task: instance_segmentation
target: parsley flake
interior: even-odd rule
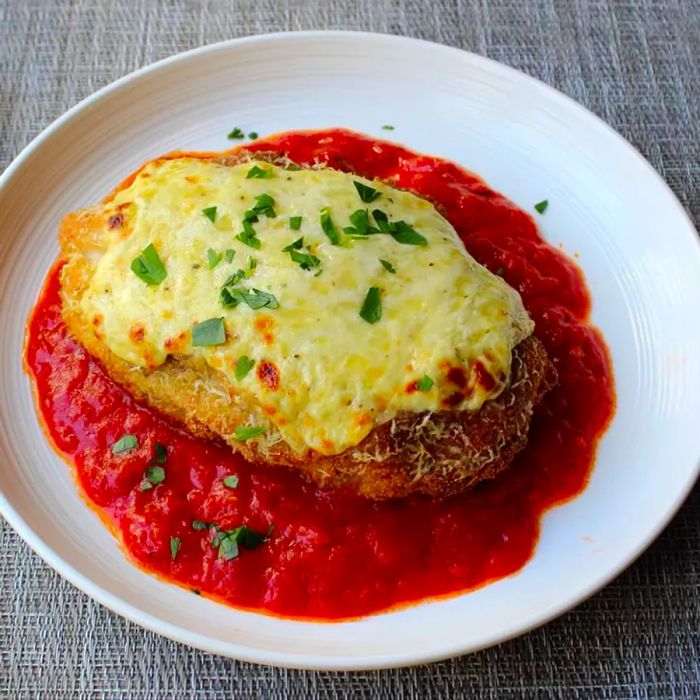
[[[209,269],[214,269],[218,265],[222,258],[222,254],[218,252],[211,248],[207,249],[207,257],[208,265]]]
[[[180,549],[181,543],[180,538],[170,536],[170,545],[171,559],[174,561],[176,558]]]
[[[396,128],[392,125],[386,124],[381,127],[384,130],[393,130]]]
[[[370,203],[377,199],[377,198],[381,196],[381,192],[369,186],[357,181],[352,181],[355,187],[361,200],[366,203]]]
[[[243,139],[245,135],[244,136],[244,132],[238,127],[234,127],[227,135],[227,138],[232,140],[235,139]]]
[[[255,360],[252,359],[245,355],[238,358],[235,369],[235,377],[237,381],[240,381],[246,377],[255,364]]]
[[[243,221],[243,232],[234,237],[238,240],[250,247],[257,249],[261,249],[261,242],[249,221]]]
[[[410,225],[403,221],[397,221],[392,223],[394,228],[389,234],[399,243],[408,245],[427,246],[428,242],[426,238],[414,230]]]
[[[129,434],[125,434],[111,446],[112,455],[130,451],[138,447],[138,439],[135,435]]]
[[[222,288],[220,295],[220,300],[224,308],[234,308],[244,301],[251,309],[256,310],[262,308],[276,309],[280,307],[276,298],[273,294],[253,288],[252,290],[231,288],[226,286]]]
[[[290,229],[295,230],[300,230],[302,221],[302,217],[300,216],[293,216],[295,217],[290,217],[289,221],[289,225]]]
[[[546,210],[547,209],[549,204],[548,200],[542,200],[534,205],[534,208],[538,213],[543,214]]]
[[[223,317],[219,318],[212,318],[195,325],[192,330],[192,346],[199,347],[214,346],[226,343],[226,334]]]
[[[158,285],[166,278],[167,273],[162,261],[154,245],[152,243],[143,249],[142,253],[132,261],[130,268],[140,279],[150,285]]]
[[[213,223],[216,221],[217,213],[217,206],[213,206],[202,209],[202,214]]]
[[[359,315],[368,323],[373,324],[380,320],[382,315],[381,297],[379,288],[375,287],[370,287],[359,312]]]
[[[252,140],[253,140],[257,139],[259,135],[258,134],[257,132],[251,131],[250,133],[249,131],[248,138]]]
[[[288,252],[292,260],[299,265],[302,269],[307,271],[320,265],[320,261],[319,258],[309,253],[300,252],[303,246],[303,237],[296,240],[281,250],[284,252]]]
[[[424,375],[416,382],[416,386],[420,392],[426,392],[430,390],[434,384],[434,380],[430,377],[428,375]]]
[[[273,167],[263,168],[255,164],[251,169],[246,176],[247,179],[268,179],[274,177],[274,172],[272,168]]]
[[[396,268],[388,261],[384,259],[380,259],[380,262],[384,268],[384,269],[393,274],[397,273],[396,272]]]
[[[227,488],[234,489],[238,488],[239,481],[239,477],[234,474],[224,477],[223,483]]]
[[[231,263],[233,260],[235,256],[235,250],[233,249],[226,249],[225,254],[225,256],[226,262]]]
[[[246,441],[255,437],[261,435],[266,432],[266,428],[262,426],[238,426],[235,431],[235,436],[237,440],[242,441]]]
[[[323,230],[330,241],[333,245],[340,246],[344,245],[340,234],[336,228],[330,214],[330,211],[328,207],[324,207],[320,213],[320,223]]]

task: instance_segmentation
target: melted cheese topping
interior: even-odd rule
[[[81,305],[87,317],[98,326],[100,337],[117,356],[149,370],[165,362],[169,354],[197,355],[225,375],[238,394],[267,415],[295,451],[313,448],[323,454],[336,454],[359,443],[373,428],[403,411],[478,410],[483,402],[498,395],[508,383],[512,349],[534,329],[517,292],[476,262],[466,251],[453,228],[428,201],[387,185],[328,169],[287,170],[260,162],[256,166],[271,171],[269,179],[247,178],[255,162],[227,166],[208,160],[185,157],[150,162],[129,185],[102,207],[109,246],[99,261]],[[391,221],[404,220],[427,240],[427,246],[404,245],[387,234],[368,235],[364,240],[343,236],[351,214],[359,209],[382,209]],[[245,303],[226,309],[220,301],[220,289],[232,272],[248,268],[248,275],[234,286],[239,289],[256,289],[273,294],[279,307],[254,309]],[[155,246],[168,274],[160,284],[147,284],[129,269],[132,262],[150,243]],[[252,224],[261,247],[253,248],[236,239],[246,212],[263,193],[273,198],[275,218],[262,215]],[[218,346],[194,347],[191,328],[207,319],[223,317],[227,342]],[[367,323],[359,313],[370,287],[380,289],[382,316],[376,323]],[[303,236],[304,252],[317,257],[320,265],[305,270],[281,249]],[[333,245],[321,226],[320,213],[326,207],[345,245]],[[382,194],[370,204],[361,201],[353,180],[375,188]],[[236,363],[243,355],[256,361],[252,370],[241,380],[235,378]],[[224,257],[211,269],[207,251],[236,251],[231,263]],[[302,216],[300,231],[290,229],[290,217]],[[417,382],[426,375],[435,382],[428,390]],[[202,213],[208,207],[217,207],[214,222]],[[387,260],[396,271],[392,275],[379,260]]]

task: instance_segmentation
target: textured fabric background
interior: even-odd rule
[[[532,74],[566,93],[596,112],[638,147],[664,177],[697,222],[700,212],[700,0],[582,0],[550,1],[384,0],[332,0],[317,4],[299,0],[132,2],[121,0],[0,0],[0,171],[45,126],[80,99],[135,68],[188,48],[237,36],[280,30],[319,29],[361,29],[423,37],[480,53]],[[214,657],[159,638],[115,616],[63,581],[36,557],[5,524],[0,523],[0,698],[192,698],[197,697],[320,698],[700,698],[700,494],[697,490],[668,529],[643,557],[614,583],[570,614],[520,639],[472,656],[416,669],[354,674],[310,673],[270,669]]]

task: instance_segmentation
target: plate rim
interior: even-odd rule
[[[637,545],[622,556],[615,565],[579,592],[562,600],[544,614],[490,634],[477,644],[453,644],[429,653],[424,652],[376,655],[368,657],[346,656],[313,656],[254,648],[231,642],[215,641],[204,635],[192,632],[139,609],[101,587],[66,561],[41,539],[8,500],[4,493],[0,491],[0,513],[28,546],[56,572],[88,596],[118,615],[152,632],[210,653],[255,663],[295,669],[332,671],[371,670],[402,667],[438,661],[481,650],[525,634],[544,625],[580,604],[599,591],[633,563],[664,530],[686,500],[699,476],[700,460],[699,455],[695,469],[664,514]],[[418,38],[383,33],[347,30],[308,30],[249,35],[212,43],[179,52],[137,69],[100,88],[77,103],[54,120],[27,144],[0,175],[1,191],[26,161],[44,142],[53,137],[76,116],[143,76],[197,57],[242,45],[267,42],[290,41],[335,37],[354,40],[408,44],[433,51],[469,56],[476,68],[486,66],[535,89],[545,90],[550,96],[581,112],[599,128],[623,144],[635,160],[666,194],[685,221],[700,257],[700,240],[690,215],[663,178],[632,144],[591,110],[557,89],[524,72],[495,60],[466,50]]]

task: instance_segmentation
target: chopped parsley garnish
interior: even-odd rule
[[[245,136],[244,132],[238,127],[235,127],[233,130],[228,133],[227,138],[232,140],[235,139],[243,139]]]
[[[213,269],[218,265],[222,258],[222,254],[216,251],[211,248],[207,249],[207,257],[208,265],[209,269]]]
[[[255,164],[251,169],[246,176],[247,179],[268,179],[274,177],[274,172],[272,168],[262,168]]]
[[[370,203],[377,199],[377,198],[381,196],[381,192],[369,186],[357,181],[352,181],[355,187],[361,200],[366,203]]]
[[[191,524],[193,529],[197,531],[207,530],[210,526],[210,524],[204,521],[198,520],[193,520]]]
[[[333,245],[342,246],[343,242],[340,234],[337,230],[331,218],[329,207],[325,207],[321,209],[320,218],[320,223],[323,230]]]
[[[428,375],[424,375],[415,383],[419,391],[426,392],[431,389],[434,384],[434,380],[430,377]]]
[[[384,130],[393,130],[396,128],[392,125],[386,124],[387,125],[382,125],[381,129],[382,128]]]
[[[384,268],[384,269],[393,274],[397,273],[396,272],[396,268],[388,261],[384,259],[380,259],[380,262]]]
[[[249,256],[246,268],[245,276],[248,277],[252,276],[257,266],[257,261],[253,256]]]
[[[237,381],[240,381],[246,377],[255,364],[255,360],[252,359],[245,355],[242,355],[237,361],[235,369],[235,377]]]
[[[344,228],[345,233],[357,236],[365,236],[370,234],[379,233],[379,229],[370,225],[369,220],[369,212],[365,209],[359,209],[352,213],[349,218],[353,226]]]
[[[236,284],[245,278],[246,274],[244,270],[239,269],[229,276],[225,281],[222,286],[223,287],[231,286]]]
[[[538,213],[543,214],[547,208],[549,204],[548,200],[542,200],[534,205],[534,208]]]
[[[428,242],[426,238],[414,230],[410,225],[403,221],[392,222],[393,230],[389,233],[397,242],[408,245],[427,246]]]
[[[243,220],[246,221],[250,221],[248,222],[254,223],[258,221],[258,217],[256,212],[251,209],[245,211],[244,214]]]
[[[254,140],[258,138],[258,133],[253,131],[251,131],[250,133],[249,131],[248,137],[249,139]]]
[[[135,435],[129,434],[125,434],[113,444],[111,450],[113,455],[133,450],[138,447],[138,439]]]
[[[243,221],[243,232],[234,237],[243,243],[248,246],[257,249],[261,249],[261,242],[249,221]]]
[[[234,474],[224,477],[223,483],[227,488],[234,489],[238,488],[239,481],[239,477]]]
[[[167,273],[162,261],[154,245],[152,243],[143,249],[142,253],[132,261],[130,268],[139,278],[148,284],[153,285],[158,285],[166,278]]]
[[[210,543],[212,547],[217,548],[219,557],[229,561],[239,555],[239,544],[250,550],[258,547],[268,539],[272,532],[272,525],[268,530],[267,534],[260,533],[244,525],[228,530],[224,530],[215,523],[196,520],[192,520],[192,529],[199,531],[210,530],[214,533]],[[224,481],[231,478],[227,477]]]
[[[256,203],[251,210],[257,215],[264,215],[270,218],[276,218],[276,213],[273,208],[274,200],[269,194],[262,194],[255,197]]]
[[[295,217],[290,217],[289,221],[289,225],[290,229],[295,230],[300,230],[302,221],[302,217],[300,216],[293,216]]]
[[[165,478],[165,471],[163,467],[158,465],[148,466],[145,472],[145,477],[152,485],[157,485],[163,482]]]
[[[246,441],[255,437],[261,435],[266,432],[266,428],[262,426],[238,426],[235,431],[235,436],[237,440],[242,441]]]
[[[216,221],[217,213],[217,206],[213,206],[202,209],[202,214],[207,218],[213,223]]]
[[[256,289],[237,289],[224,286],[220,293],[220,300],[224,308],[234,308],[244,301],[251,309],[256,310],[262,308],[276,309],[280,307],[277,300],[273,294]]]
[[[387,214],[381,210],[377,209],[372,211],[372,215],[379,229],[383,233],[389,233],[392,229],[392,225],[389,223]]]
[[[226,343],[226,334],[223,317],[218,318],[212,318],[195,325],[192,330],[192,342],[193,346],[198,347],[214,346]]]
[[[373,324],[380,320],[382,315],[381,297],[379,288],[375,287],[370,287],[360,310],[359,315],[368,323]]]
[[[167,460],[167,447],[159,442],[154,445],[154,454],[149,465],[164,464]]]
[[[145,469],[144,477],[139,486],[139,490],[142,492],[146,491],[161,483],[165,480],[165,471],[163,467],[152,463]]]
[[[233,249],[226,249],[225,254],[225,256],[226,262],[231,263],[233,260],[235,256],[235,250]]]
[[[171,559],[174,561],[176,558],[180,549],[181,542],[180,538],[170,536],[170,545]]]
[[[301,252],[303,245],[303,237],[296,240],[281,250],[284,252],[288,252],[292,260],[300,266],[304,270],[308,270],[320,266],[320,259],[310,253]]]

